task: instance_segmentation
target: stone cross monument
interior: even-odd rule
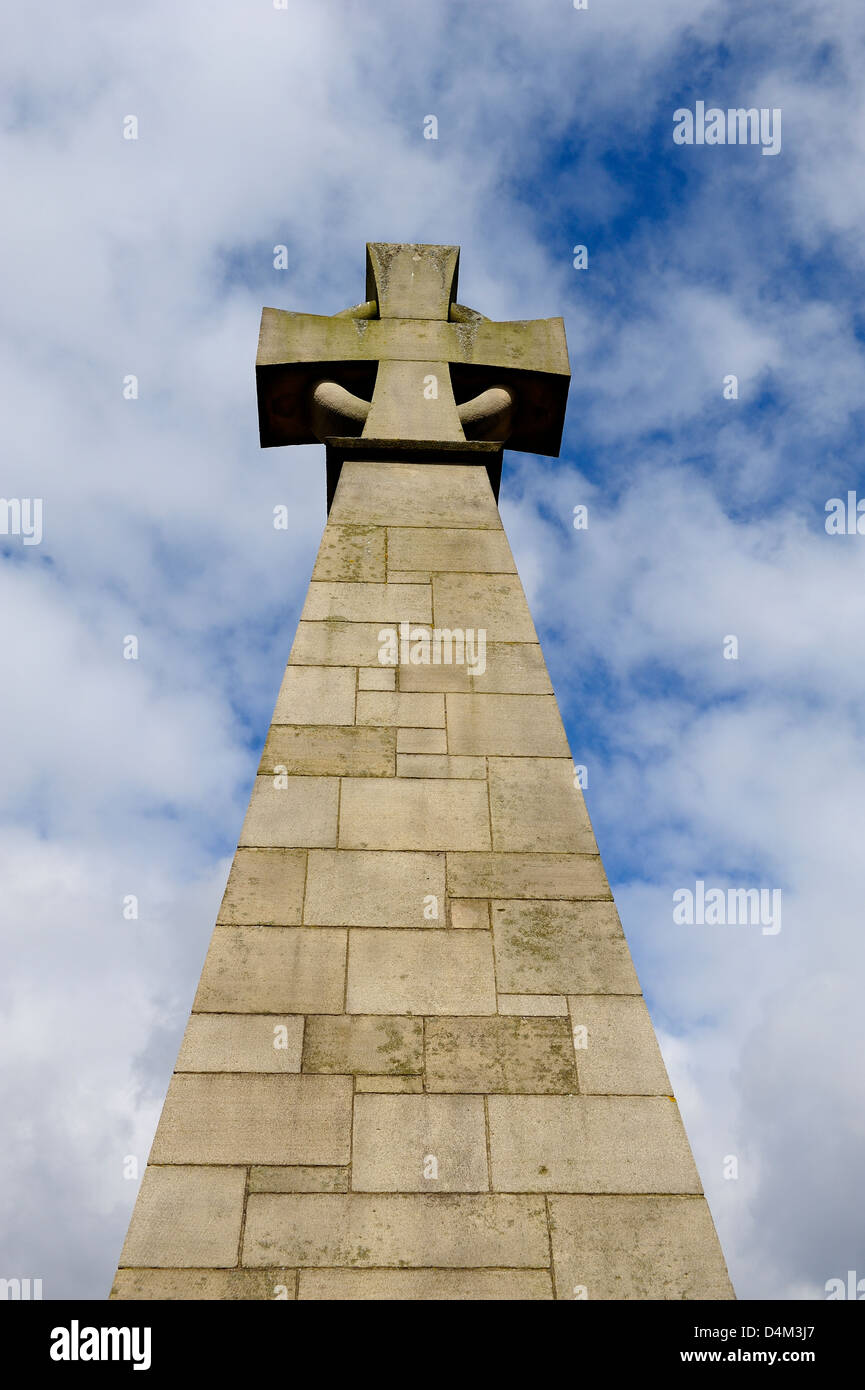
[[[496,323],[456,303],[458,247],[370,244],[365,303],[332,317],[263,310],[257,372],[261,444],[325,442],[329,515],[208,954],[120,1260],[112,1297],[128,1299],[727,1299],[734,1294],[576,780],[560,714],[496,503],[503,446],[557,455],[570,376],[562,320]]]

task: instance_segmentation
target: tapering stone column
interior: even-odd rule
[[[359,458],[336,435],[329,443],[334,498],[205,965],[122,1255],[112,1295],[119,1298],[480,1299],[723,1299],[734,1294],[604,872],[534,627],[498,513],[489,459],[428,460],[429,443]],[[392,248],[391,274],[406,266],[406,248]],[[519,412],[519,389],[509,377],[507,410]],[[426,338],[421,375],[436,374]],[[321,379],[319,366],[302,388],[313,397]],[[336,391],[328,407],[352,415]],[[412,389],[399,371],[397,392]]]

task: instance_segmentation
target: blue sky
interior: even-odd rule
[[[739,1296],[819,1299],[827,1280],[865,1266],[859,1175],[863,1161],[861,826],[865,770],[862,613],[863,537],[825,534],[825,501],[865,487],[863,475],[865,134],[862,70],[865,12],[844,0],[712,4],[704,0],[567,1],[303,0],[114,6],[94,0],[85,11],[16,11],[2,56],[1,144],[6,183],[0,359],[6,391],[2,496],[44,499],[43,544],[1,536],[2,920],[3,1143],[0,1147],[0,1275],[42,1277],[46,1297],[106,1295],[138,1184],[122,1177],[127,1154],[144,1163],[203,959],[325,517],[322,449],[258,450],[253,364],[262,304],[330,314],[362,298],[366,240],[452,242],[461,245],[460,300],[497,319],[564,315],[574,375],[561,459],[506,454],[501,506],[578,762],[589,768],[588,805]],[[673,925],[672,892],[700,878],[718,886],[783,888],[783,930]],[[782,148],[674,145],[673,112],[696,105],[781,109]],[[140,637],[140,660],[121,659],[127,633]],[[289,505],[289,531],[271,527],[276,504]],[[124,921],[120,903],[134,892],[140,919]],[[289,270],[273,269],[274,245],[289,247]],[[126,374],[139,376],[139,399],[122,399]],[[126,115],[138,116],[139,140],[121,138]],[[588,530],[571,526],[575,505],[589,506]],[[425,115],[438,116],[438,141],[422,138]],[[739,399],[723,399],[723,378],[738,376]],[[574,245],[588,246],[588,269],[573,269]],[[721,655],[728,634],[739,638],[737,662]],[[731,1153],[740,1177],[722,1177]]]

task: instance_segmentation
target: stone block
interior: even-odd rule
[[[238,927],[218,926],[213,933],[193,1006],[196,1012],[268,1013],[289,1014],[342,1013],[345,979],[346,931],[323,928]]]
[[[676,1103],[665,1097],[617,1097],[541,1095],[497,1096],[488,1098],[492,1187],[499,1192],[701,1193],[700,1183]]]
[[[490,929],[489,903],[485,900],[471,899],[464,900],[451,900],[450,905],[450,924],[452,928],[461,929],[475,929],[479,930]]]
[[[329,522],[324,532],[313,571],[312,580],[318,582],[336,581],[355,582],[384,582],[386,578],[385,569],[385,527],[347,525],[342,527]]]
[[[465,527],[502,530],[501,521],[485,469],[438,463],[434,468],[423,464],[347,461],[343,466],[330,514],[330,523],[424,527]]]
[[[559,1017],[499,1017],[488,1018],[429,1018],[426,1023],[426,1085],[429,1092],[494,1094],[499,1093],[574,1093],[578,1090],[572,1039],[567,1020]]]
[[[246,1172],[243,1167],[159,1167],[150,1162],[145,1170],[120,1260],[120,1267],[168,1268],[231,1267],[236,1265],[243,1213]],[[274,1260],[260,1262],[272,1267]]]
[[[318,1194],[292,1195],[251,1194],[248,1200],[242,1263],[247,1267],[283,1265],[314,1268],[319,1266],[449,1268],[545,1268],[550,1259],[544,1200],[535,1197],[443,1194],[350,1194],[344,1195]]]
[[[246,1270],[240,1269],[122,1269],[118,1271],[110,1296],[111,1300],[162,1301],[241,1301],[284,1299],[293,1300],[296,1296],[297,1272],[293,1270],[277,1269]]]
[[[404,690],[457,692],[487,694],[519,694],[552,695],[553,691],[546,669],[540,647],[537,643],[514,643],[486,641],[485,670],[472,675],[466,665],[404,666],[400,668],[400,688]]]
[[[391,729],[361,727],[272,725],[268,734],[259,769],[260,775],[273,774],[276,767],[284,768],[289,775],[312,776],[390,776],[395,772],[395,732]]]
[[[246,1164],[347,1164],[351,1157],[350,1137],[353,1087],[350,1078],[338,1076],[292,1075],[175,1074],[171,1082],[151,1152],[151,1163]]]
[[[581,1093],[586,1094],[656,1095],[671,1096],[672,1090],[646,1005],[641,996],[582,995],[568,999],[572,1029],[582,1025],[587,1031],[586,1046],[575,1049]]]
[[[447,750],[446,733],[444,727],[436,729],[401,728],[397,730],[397,754],[444,754]]]
[[[300,666],[288,665],[285,671],[273,714],[272,724],[303,725],[354,725],[356,674],[353,668],[326,666]]]
[[[472,690],[473,680],[467,664],[463,661],[458,663],[402,664],[398,668],[400,690],[407,692],[427,693],[468,692]]]
[[[563,758],[515,757],[489,758],[490,807],[493,836],[492,848],[501,851],[538,851],[546,853],[561,851],[580,854],[597,854],[597,846],[581,793],[573,785],[573,763]]]
[[[436,574],[431,577],[435,626],[444,629],[484,629],[487,642],[537,643],[538,639],[518,575]]]
[[[286,785],[277,784],[274,776],[257,776],[238,844],[245,847],[327,847],[336,845],[339,780],[335,777],[290,776]]]
[[[580,1196],[551,1196],[549,1204],[557,1298],[572,1299],[576,1285],[585,1288],[589,1300],[729,1300],[734,1296],[707,1203],[699,1196]]]
[[[523,995],[498,993],[498,1010],[500,1014],[508,1016],[535,1017],[568,1017],[567,999],[563,996],[547,995]]]
[[[455,896],[509,899],[594,899],[613,900],[599,854],[469,853],[452,852],[447,855],[448,891]]]
[[[251,1166],[249,1174],[248,1192],[291,1193],[316,1192],[348,1192],[350,1168],[346,1166],[293,1165],[289,1166]]]
[[[389,1074],[419,1074],[423,1068],[423,1026],[421,1020],[407,1017],[353,1016],[337,1016],[326,1015],[307,1017],[303,1065],[303,1071],[346,1074],[360,1073],[373,1077]]]
[[[239,849],[235,855],[218,918],[220,923],[242,925],[297,925],[301,922],[307,854],[305,850],[287,849]]]
[[[329,666],[384,669],[378,657],[382,646],[379,635],[383,625],[379,622],[364,623],[332,620],[326,621],[299,622],[290,656],[290,666],[325,665]]]
[[[303,1300],[366,1301],[529,1301],[550,1300],[552,1296],[550,1274],[544,1270],[390,1270],[324,1269],[300,1271],[299,1297]]]
[[[459,779],[486,780],[486,763],[484,757],[465,757],[429,754],[397,754],[397,776],[404,777],[453,778]]]
[[[496,953],[498,990],[503,993],[573,994],[610,993],[639,995],[639,984],[613,902],[519,900],[492,903],[492,921]]]
[[[303,1018],[298,1016],[193,1013],[189,1020],[175,1068],[177,1072],[295,1073],[300,1072],[304,1025]]]
[[[348,973],[347,1012],[352,1013],[431,1015],[495,1014],[496,1006],[491,933],[482,932],[363,930],[352,931]]]
[[[546,757],[567,757],[569,749],[554,696],[507,694],[457,694],[446,695],[448,746],[451,754],[473,754],[518,755]]]
[[[405,850],[490,849],[487,785],[479,781],[450,779],[347,779],[342,781],[339,844],[342,849]]]
[[[356,1094],[365,1093],[422,1093],[424,1089],[422,1076],[418,1075],[406,1076],[357,1076],[355,1080],[355,1088]]]
[[[488,640],[486,652],[486,670],[472,677],[472,689],[479,694],[522,694],[553,695],[553,689],[547,670],[540,645],[536,643],[498,643]]]
[[[357,725],[445,728],[444,697],[440,694],[407,694],[395,691],[359,691],[357,699]]]
[[[335,621],[387,624],[395,625],[403,621],[429,624],[432,620],[430,588],[421,584],[415,584],[311,582],[301,617],[304,622]]]
[[[371,1192],[484,1192],[489,1189],[483,1098],[469,1095],[364,1095],[355,1097],[352,1151],[352,1190]]]
[[[388,566],[396,570],[486,573],[503,572],[514,574],[516,569],[504,531],[457,528],[389,527],[387,543]]]
[[[358,674],[358,685],[360,690],[391,691],[395,689],[396,673],[395,668],[382,667],[381,669],[361,668]]]
[[[445,899],[445,856],[441,853],[341,850],[310,851],[305,900],[305,920],[309,925],[417,928],[433,924],[424,914],[430,897],[436,898],[440,915],[443,920]]]

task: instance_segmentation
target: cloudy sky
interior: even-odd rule
[[[497,319],[564,315],[574,374],[561,459],[506,454],[501,507],[578,761],[588,767],[588,805],[739,1297],[822,1298],[827,1279],[865,1270],[862,863],[865,735],[862,587],[865,537],[826,534],[826,500],[862,489],[864,380],[865,10],[848,0],[588,0],[365,0],[152,0],[136,5],[16,6],[0,54],[4,188],[0,368],[4,382],[2,496],[44,499],[42,543],[0,534],[2,968],[0,972],[0,1276],[42,1277],[45,1297],[107,1295],[135,1195],[125,1156],[144,1162],[192,999],[325,517],[323,449],[258,449],[253,366],[262,304],[330,314],[363,298],[366,240],[460,243],[460,300]],[[671,895],[701,879],[707,886],[782,889],[783,927],[675,925]],[[673,112],[696,105],[780,109],[782,147],[675,144]],[[273,507],[289,506],[289,530],[273,530]],[[126,635],[139,637],[140,660],[122,659]],[[122,917],[127,894],[140,898],[139,920]],[[577,505],[589,507],[588,529],[571,525]],[[139,378],[138,400],[122,396],[128,374]],[[574,246],[587,246],[588,268],[574,269]],[[277,244],[288,247],[288,269],[273,268]],[[122,138],[127,116],[138,118],[138,140]],[[422,135],[428,114],[438,117],[438,140]]]

